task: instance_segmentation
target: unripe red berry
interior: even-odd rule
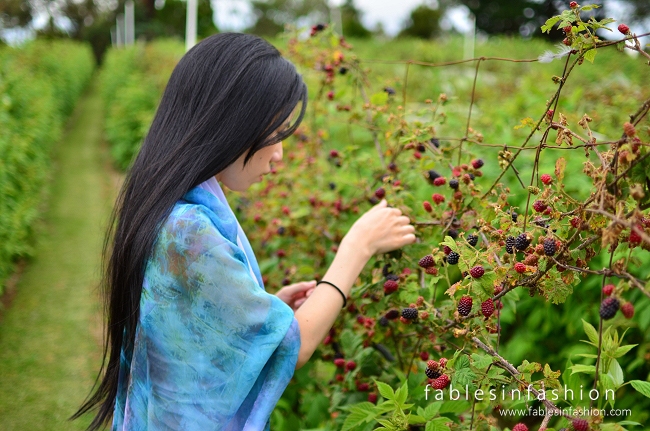
[[[569,3],[571,9],[575,9],[575,8],[579,7],[578,3],[574,1],[571,1],[570,4]]]
[[[363,392],[365,392],[369,390],[369,384],[365,382],[361,382],[357,383],[357,390]]]
[[[341,358],[337,358],[333,361],[335,365],[335,366],[339,368],[344,368],[346,363],[345,359]]]
[[[329,91],[327,94],[327,98],[330,100],[333,100],[334,98],[334,93],[333,91]]]
[[[445,197],[443,195],[436,193],[432,195],[432,199],[435,204],[439,204],[445,201]]]
[[[528,427],[525,424],[519,423],[512,428],[512,431],[528,431]]]
[[[377,189],[374,194],[379,199],[383,199],[385,196],[385,189],[384,189],[380,187],[380,188]]]
[[[634,315],[634,307],[632,303],[628,302],[627,302],[621,306],[621,310],[626,319],[631,319]]]
[[[563,27],[563,31],[567,34],[571,33],[572,29],[572,26],[570,25]]]
[[[546,203],[540,200],[538,200],[534,202],[533,207],[536,212],[541,212],[545,211],[547,207]]]
[[[425,351],[423,351],[420,353],[420,357],[423,361],[427,361],[429,358],[429,353]]]
[[[450,380],[448,376],[444,374],[441,375],[441,376],[434,380],[433,384],[432,382],[432,387],[435,389],[442,389],[446,388],[449,384]]]
[[[384,291],[385,295],[388,295],[394,293],[398,288],[398,284],[396,281],[392,280],[387,280],[384,284]]]
[[[618,27],[618,31],[623,34],[625,35],[629,34],[630,30],[628,26],[624,24],[620,24]]]
[[[552,181],[552,177],[548,174],[543,174],[541,177],[541,181],[546,185],[550,184]]]
[[[351,360],[352,361],[348,361],[345,365],[345,368],[349,371],[351,371],[355,369],[357,365],[356,362]]]
[[[570,46],[571,45],[571,41],[567,38],[564,38],[562,42],[564,44],[567,46]]]
[[[483,267],[481,265],[477,265],[470,270],[470,275],[474,278],[479,278],[483,276],[485,272]]]
[[[376,393],[369,393],[368,396],[368,402],[375,404],[377,401],[378,396],[377,395]]]
[[[339,152],[336,150],[331,150],[330,153],[330,157],[334,158],[339,157]]]
[[[420,160],[422,156],[420,152],[416,151],[415,151],[413,155],[414,155],[414,158]]]
[[[606,296],[610,296],[613,292],[615,288],[615,285],[611,284],[606,284],[608,285],[603,286],[602,290],[604,295]]]
[[[577,229],[581,226],[582,222],[582,220],[578,217],[573,217],[570,222],[572,226],[573,227]]]
[[[446,366],[447,360],[446,358],[442,358],[439,360],[439,364],[441,368],[445,368]]]
[[[623,126],[624,132],[628,137],[633,137],[636,133],[636,131],[634,125],[629,122],[625,122]]]
[[[587,420],[577,418],[572,421],[572,426],[575,431],[588,431],[589,427]],[[528,431],[526,430],[521,430],[524,431]]]
[[[430,203],[431,202],[425,201],[424,200],[423,205],[424,210],[430,213],[432,212],[432,207]]]
[[[444,177],[437,177],[433,182],[434,185],[437,186],[441,186],[445,184],[446,182],[446,178]]]
[[[524,273],[526,270],[526,265],[520,262],[517,262],[514,266],[515,271],[519,273]]]
[[[486,319],[488,318],[494,313],[495,309],[493,299],[489,298],[481,304],[481,310],[483,314]]]

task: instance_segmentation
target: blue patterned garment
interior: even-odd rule
[[[293,375],[300,346],[299,328],[292,309],[276,296],[265,292],[258,264],[249,243],[214,177],[185,194],[177,203],[163,225],[146,268],[140,305],[140,315],[132,355],[122,350],[117,398],[113,420],[112,431],[154,431],[163,430],[198,431],[235,430],[268,430],[270,415]]]

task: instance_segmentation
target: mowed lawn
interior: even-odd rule
[[[69,120],[63,139],[53,148],[53,163],[49,196],[43,207],[42,222],[38,225],[35,256],[27,265],[17,284],[13,299],[0,320],[0,431],[84,430],[90,422],[90,416],[71,422],[66,421],[88,394],[93,384],[101,362],[102,326],[98,287],[103,236],[116,192],[116,177],[111,173],[107,149],[102,140],[103,118],[102,105],[95,76]]]

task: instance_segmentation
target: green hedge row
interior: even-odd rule
[[[123,170],[127,168],[138,151],[152,120],[160,98],[173,69],[184,53],[184,44],[174,39],[161,39],[145,45],[141,44],[126,48],[111,49],[107,52],[100,76],[101,89],[106,111],[105,132],[111,148],[111,154],[117,167]]]
[[[0,293],[18,258],[31,256],[33,249],[32,238],[34,223],[39,213],[39,205],[44,195],[42,191],[49,172],[51,147],[60,139],[64,123],[93,73],[95,63],[90,46],[70,41],[45,41],[37,40],[19,48],[6,47],[0,50]]]

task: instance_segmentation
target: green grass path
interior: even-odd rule
[[[66,421],[85,397],[92,386],[100,362],[101,346],[101,312],[97,287],[103,234],[113,202],[115,188],[108,169],[107,152],[101,141],[103,122],[102,105],[95,77],[77,105],[61,142],[57,143],[53,152],[54,163],[50,183],[51,190],[39,232],[34,259],[28,263],[18,283],[15,298],[0,322],[0,431],[81,430],[91,421],[87,417],[74,422]]]

